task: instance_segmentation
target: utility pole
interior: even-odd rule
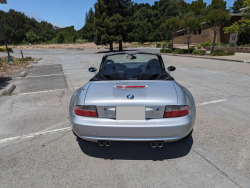
[[[7,44],[4,34],[4,33],[1,22],[0,21],[0,26],[2,33],[2,34],[6,48],[8,54],[8,58],[7,61],[9,62],[14,60],[10,57],[10,56]],[[7,4],[7,1],[5,0],[0,0],[0,3],[3,4]]]
[[[6,60],[9,62],[14,60],[10,57],[10,56],[7,44],[4,34],[4,33],[1,22],[0,21],[0,26],[2,33],[2,34],[5,44],[8,55],[8,59]]]

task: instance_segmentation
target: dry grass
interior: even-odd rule
[[[94,42],[78,41],[74,44],[44,44],[30,45],[26,45],[10,46],[17,49],[109,49],[109,45],[96,45]],[[155,47],[156,45],[156,43],[155,42],[149,43],[149,42],[142,44],[141,44],[137,42],[133,42],[131,43],[123,43],[123,48],[134,47]],[[120,44],[114,43],[113,45],[114,49],[118,49],[119,45]]]
[[[1,57],[0,60],[0,78],[8,77],[17,72],[21,72],[21,71],[25,70],[27,65],[34,61],[34,59],[29,59],[23,58],[25,59],[12,57],[13,61],[14,62],[8,62],[7,60],[7,56],[5,57]]]

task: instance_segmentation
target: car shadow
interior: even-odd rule
[[[0,90],[4,89],[9,83],[12,79],[11,77],[0,77]]]
[[[82,151],[87,155],[93,157],[114,160],[114,159],[133,160],[145,160],[162,161],[167,159],[171,159],[183,157],[189,153],[191,149],[193,144],[193,140],[192,135],[188,137],[183,139],[179,141],[173,142],[166,142],[162,148],[151,148],[150,142],[112,142],[111,146],[108,147],[104,146],[100,147],[97,143],[93,142],[86,141],[78,137],[76,139]]]

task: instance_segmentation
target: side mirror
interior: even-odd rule
[[[96,72],[98,70],[94,67],[90,67],[88,70],[90,71],[88,72]]]
[[[170,66],[166,69],[170,72],[171,71],[175,71],[177,69],[173,66]]]

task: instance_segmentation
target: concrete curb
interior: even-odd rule
[[[34,66],[32,65],[27,65],[26,68],[28,69],[30,69]]]
[[[13,84],[9,84],[4,90],[2,93],[2,95],[8,95],[17,87]]]
[[[189,55],[181,55],[177,54],[163,53],[159,53],[162,55],[172,56],[187,57],[197,58],[206,59],[214,60],[229,61],[235,62],[246,63],[250,63],[250,62],[240,60],[226,59],[218,58],[214,58],[206,56]]]
[[[24,71],[20,73],[19,77],[25,77],[27,73],[28,72]]]

